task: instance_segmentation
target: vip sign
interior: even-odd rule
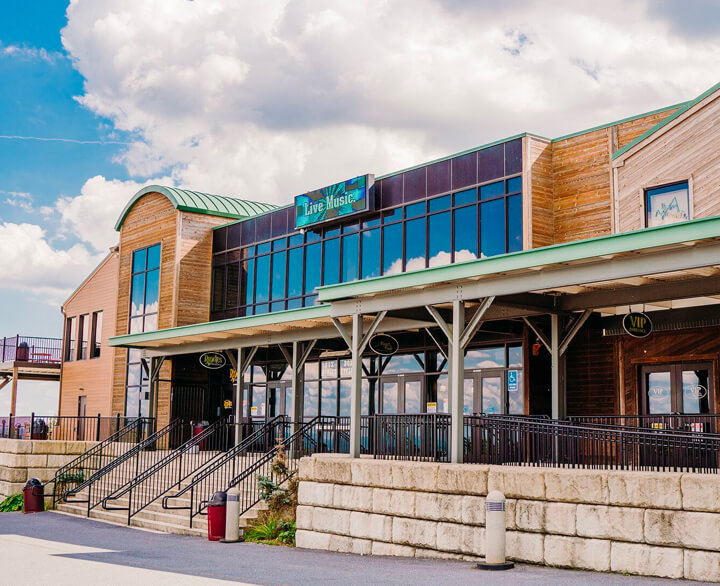
[[[364,175],[358,177],[306,193],[295,197],[296,219],[296,228],[301,228],[354,214],[372,209],[372,203],[370,195],[370,191],[373,181],[374,175]]]
[[[637,338],[643,338],[648,336],[652,331],[652,323],[649,317],[643,313],[637,312],[633,312],[625,315],[622,322],[624,330],[630,335]]]

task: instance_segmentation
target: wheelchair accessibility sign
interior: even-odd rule
[[[507,373],[507,388],[508,392],[514,392],[518,391],[518,370],[509,370]]]

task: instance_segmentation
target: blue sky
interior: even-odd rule
[[[117,241],[112,226],[127,200],[143,185],[156,182],[284,205],[293,195],[365,173],[382,174],[525,131],[553,137],[687,100],[720,81],[720,5],[710,0],[606,0],[601,3],[555,0],[469,1],[461,0],[288,0],[273,2],[238,0],[4,0],[0,28],[0,135],[64,139],[60,142],[0,138],[0,335],[60,335],[60,305]],[[0,391],[0,413],[6,396]]]

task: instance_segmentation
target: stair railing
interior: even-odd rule
[[[57,470],[53,479],[47,482],[46,485],[53,483],[53,506],[65,498],[66,494],[74,490],[82,490],[77,487],[83,484],[97,471],[132,448],[141,441],[146,428],[152,424],[152,419],[144,418],[116,418],[118,429],[106,438]],[[120,422],[124,424],[120,428]]]
[[[217,421],[166,455],[103,499],[102,504],[104,510],[128,510],[128,525],[134,516],[174,487],[180,487],[183,480],[225,453],[234,445],[234,424],[223,419]],[[117,504],[122,497],[127,497],[127,507]]]
[[[194,497],[199,486],[203,493],[216,487],[222,487],[227,476],[234,476],[237,470],[243,468],[269,450],[278,437],[285,437],[292,424],[287,416],[279,416],[266,423],[224,454],[207,465],[193,476],[191,482],[172,495],[163,496],[162,507],[169,510],[190,510],[190,527],[195,515],[193,505]],[[176,503],[190,492],[190,505],[170,504]]]

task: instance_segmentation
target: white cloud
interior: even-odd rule
[[[54,64],[59,59],[65,58],[61,52],[49,51],[43,48],[39,48],[17,45],[4,45],[0,42],[0,56],[32,61],[43,61],[50,64]]]
[[[0,273],[3,277],[3,288],[19,290],[42,296],[49,302],[59,305],[64,299],[87,275],[90,270],[102,259],[104,255],[91,252],[85,245],[77,244],[66,250],[55,249],[47,241],[45,232],[40,226],[26,223],[20,224],[4,222],[0,224],[0,250],[4,251],[0,257]]]
[[[6,191],[0,190],[0,194],[5,194],[4,203],[21,209],[26,212],[30,213],[34,210],[33,205],[34,199],[30,193],[13,191]]]
[[[552,4],[535,0],[502,3],[419,0],[343,0],[303,0],[260,3],[248,0],[208,0],[203,2],[128,0],[75,0],[69,8],[63,42],[86,81],[84,93],[78,99],[91,110],[113,120],[117,129],[136,132],[144,139],[131,146],[122,159],[133,175],[144,177],[168,173],[182,186],[276,202],[287,202],[296,193],[364,172],[382,173],[525,130],[554,136],[687,99],[714,83],[720,50],[718,39],[697,39],[675,35],[673,23],[649,12],[645,4],[613,0],[593,6],[568,0]]]

